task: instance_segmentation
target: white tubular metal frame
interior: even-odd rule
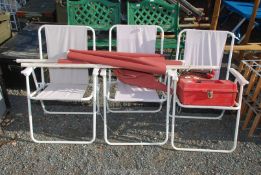
[[[107,74],[106,69],[103,69],[101,74],[103,78],[103,89],[104,97],[103,95],[104,109],[103,107],[104,111],[103,110],[104,116],[104,137],[106,142],[110,145],[162,145],[166,143],[168,139],[168,135],[169,129],[168,124],[169,126],[169,117],[168,113],[169,109],[169,99],[166,95],[165,93],[162,93],[160,98],[158,102],[152,102],[155,103],[159,103],[159,107],[157,109],[151,110],[121,110],[111,109],[108,103],[109,102],[115,102],[116,100],[112,98],[110,98],[110,93],[111,85],[115,83],[117,83],[112,81],[112,74],[110,69],[108,69],[108,73],[109,74]],[[167,102],[166,123],[166,136],[163,142],[156,142],[152,143],[146,142],[137,142],[139,143],[131,142],[127,142],[121,143],[117,142],[117,143],[109,141],[108,139],[107,128],[107,113],[155,113],[161,111],[162,107],[162,105],[166,100]],[[110,28],[109,33],[109,51],[112,51],[112,31],[119,25],[115,25]],[[156,26],[159,31],[160,29],[161,35],[161,46],[160,53],[163,54],[164,33],[164,31],[162,27],[158,26]],[[108,82],[107,81],[107,75],[108,75]],[[149,103],[147,101],[143,101],[145,102]],[[130,103],[132,102],[127,102]]]
[[[163,51],[164,37],[164,31],[162,27],[157,25],[154,26],[158,27],[156,28],[160,30],[161,34],[161,43],[160,54],[163,54],[164,49]],[[109,33],[109,51],[112,51],[112,31],[116,28],[117,28],[118,25],[114,25],[110,28]]]
[[[240,113],[242,98],[243,91],[244,85],[248,83],[237,71],[231,68],[231,62],[235,36],[232,32],[227,32],[231,37],[231,45],[228,59],[228,63],[226,75],[226,80],[230,79],[229,78],[229,74],[231,73],[235,78],[235,83],[238,83],[240,86],[238,96],[238,100],[235,105],[230,107],[224,106],[205,106],[189,105],[185,105],[181,104],[181,103],[176,95],[173,98],[173,104],[172,109],[173,107],[172,118],[172,119],[171,142],[172,146],[175,150],[190,151],[211,152],[231,153],[232,152],[236,149],[238,133],[239,123],[240,117]],[[236,120],[235,130],[234,135],[233,144],[232,148],[227,150],[217,149],[205,149],[191,148],[177,147],[175,144],[175,118],[192,119],[213,120],[220,120],[224,114],[226,110],[232,110],[237,111]],[[221,114],[219,116],[213,117],[191,116],[186,116],[178,115],[176,112],[176,105],[177,105],[184,108],[190,108],[209,109],[213,109],[222,110]],[[176,59],[177,61],[178,59],[180,45],[180,42],[182,34],[188,30],[184,30],[179,33],[178,40]],[[177,81],[174,81],[174,94],[176,94],[176,93]],[[208,69],[207,66],[203,69]]]
[[[163,103],[167,100],[165,92],[160,95],[161,97],[159,101],[153,103],[159,103],[159,107],[153,110],[127,110],[129,111],[123,110],[119,110],[110,108],[108,102],[115,102],[115,99],[111,98],[110,97],[110,93],[111,85],[116,83],[116,81],[113,82],[112,80],[112,76],[110,68],[108,71],[108,77],[109,77],[107,85],[108,87],[106,92],[107,94],[106,99],[107,99],[106,103],[107,107],[107,110],[112,113],[152,113],[159,112],[162,108]],[[111,27],[109,31],[109,50],[111,53],[112,49],[112,31],[118,27],[120,25],[115,25]],[[161,33],[161,45],[160,54],[163,54],[164,35],[164,31],[162,27],[156,25],[156,27]],[[124,102],[123,100],[122,102]]]
[[[166,132],[165,139],[161,142],[152,142],[154,143],[146,142],[120,142],[122,143],[117,142],[113,142],[109,141],[108,136],[107,115],[108,111],[107,110],[107,97],[106,92],[108,91],[107,86],[107,75],[106,69],[102,69],[101,74],[103,78],[103,102],[104,106],[103,106],[104,124],[104,138],[106,143],[110,145],[163,145],[168,141],[169,133],[169,119],[170,101],[171,101],[170,96],[167,96],[166,122]],[[170,85],[171,79],[172,77],[167,72],[167,79],[168,77],[167,83],[169,87]],[[135,112],[131,111],[128,113],[149,113],[146,111],[139,111]],[[170,94],[170,88],[168,88],[168,90],[167,94]],[[129,111],[125,111],[126,114]]]
[[[93,78],[92,89],[92,93],[90,96],[82,98],[76,101],[74,100],[67,100],[71,102],[73,101],[76,102],[83,102],[93,100],[93,107],[92,112],[75,112],[53,111],[49,111],[45,108],[44,101],[45,100],[37,99],[36,96],[37,94],[46,88],[46,87],[50,84],[45,82],[44,77],[44,68],[48,68],[53,67],[62,68],[67,67],[62,65],[57,65],[57,63],[53,63],[42,65],[41,65],[40,61],[35,63],[35,67],[27,66],[26,65],[27,68],[21,72],[24,74],[26,78],[27,98],[28,106],[28,110],[30,129],[30,135],[32,140],[37,143],[48,143],[71,144],[89,144],[94,142],[96,138],[96,116],[99,111],[99,101],[97,97],[99,92],[98,78],[99,70],[99,69],[94,66],[92,78]],[[39,100],[41,104],[41,106],[45,114],[65,114],[69,115],[73,114],[80,115],[92,115],[93,119],[93,132],[92,137],[90,141],[69,141],[63,140],[59,141],[43,140],[38,140],[34,137],[33,126],[33,121],[31,105],[31,100]],[[42,30],[47,26],[45,25],[44,25],[39,28],[38,32],[39,44],[39,48],[40,60],[44,61],[43,57],[42,46],[42,38],[41,34]],[[34,71],[35,68],[39,66],[36,65],[40,65],[41,73],[41,82],[38,82]],[[91,30],[93,34],[93,50],[97,49],[96,48],[95,41],[95,31],[91,27],[85,26],[83,27],[86,27],[86,33],[88,31],[87,30]],[[31,92],[30,84],[29,80],[31,74],[32,75],[36,89],[34,92]],[[75,69],[81,69],[81,67],[72,67]],[[54,100],[57,101],[61,101],[66,102],[66,100]],[[73,26],[76,27],[80,27],[78,26]]]

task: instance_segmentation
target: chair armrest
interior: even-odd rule
[[[239,84],[243,86],[249,83],[240,73],[233,68],[230,68],[229,72],[230,70],[230,72],[236,79],[239,83]]]
[[[28,76],[33,72],[33,68],[32,67],[28,67],[21,71],[21,72],[23,75]]]
[[[175,81],[178,81],[178,76],[177,71],[169,70],[168,69],[168,73],[167,71],[168,76],[173,77],[171,78]]]
[[[94,76],[98,76],[99,74],[99,68],[94,68],[93,70],[93,74]]]

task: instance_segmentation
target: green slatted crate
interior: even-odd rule
[[[177,46],[177,42],[176,37],[178,33],[179,29],[178,25],[179,23],[179,4],[170,4],[162,0],[145,0],[136,3],[128,2],[127,7],[127,14],[128,24],[139,25],[157,25],[161,26],[164,30],[165,34],[167,32],[175,35],[175,37],[173,38],[165,38],[164,41],[164,49],[175,49]],[[160,41],[157,41],[157,48],[161,47],[160,46]]]
[[[69,25],[85,25],[90,26],[94,28],[96,32],[103,31],[107,31],[115,24],[120,24],[120,14],[121,10],[119,2],[113,2],[106,0],[77,0],[79,1],[71,0],[67,0],[67,4],[68,22]],[[96,43],[97,47],[107,47],[108,45],[108,37],[104,38],[101,39],[98,37]],[[92,41],[89,41],[88,46],[92,47]]]

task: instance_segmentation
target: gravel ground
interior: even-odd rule
[[[94,144],[88,145],[42,144],[33,143],[29,135],[29,125],[27,113],[27,103],[24,91],[16,90],[9,90],[10,100],[13,107],[6,123],[2,123],[4,132],[0,136],[0,174],[92,174],[202,174],[261,174],[261,158],[260,137],[249,139],[246,138],[247,131],[240,131],[237,149],[232,154],[212,153],[205,153],[174,151],[170,144],[170,140],[165,146],[110,146],[106,144],[103,138],[103,119],[98,115],[97,122],[97,138]],[[235,119],[230,113],[226,113],[222,121],[208,122],[199,122],[188,120],[177,121],[176,137],[178,145],[188,145],[192,146],[199,145],[204,147],[217,148],[227,148],[232,143],[233,131],[231,128],[234,127]],[[34,122],[36,138],[53,140],[60,139],[91,139],[91,117],[81,116],[66,116],[44,115],[39,104],[35,102],[33,105]],[[111,140],[139,140],[138,136],[144,140],[156,141],[164,138],[164,112],[147,116],[133,115],[109,115],[109,134]],[[70,110],[81,108],[78,105],[73,108],[67,106],[66,109]],[[55,106],[51,109],[59,109],[63,106]]]

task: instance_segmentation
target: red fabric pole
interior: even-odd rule
[[[166,71],[166,65],[181,65],[182,63],[181,61],[165,60],[165,56],[158,54],[153,54],[131,53],[119,52],[97,51],[89,51],[75,50],[71,49],[68,54],[66,59],[61,59],[57,62],[66,64],[67,63],[78,63],[99,64],[108,65],[116,67],[120,67],[120,69],[114,69],[114,73],[118,79],[124,83],[136,86],[164,91],[168,90],[167,89],[166,85],[158,81],[154,76],[154,74],[161,74],[165,75]]]
[[[165,60],[161,57],[151,57],[156,59],[148,59],[148,57],[131,57],[123,56],[107,55],[103,54],[102,56],[98,56],[93,54],[85,54],[77,52],[69,52],[67,56],[68,60],[84,61],[91,64],[101,64],[113,66],[127,69],[132,70],[149,73],[154,74],[165,74],[166,70]]]

